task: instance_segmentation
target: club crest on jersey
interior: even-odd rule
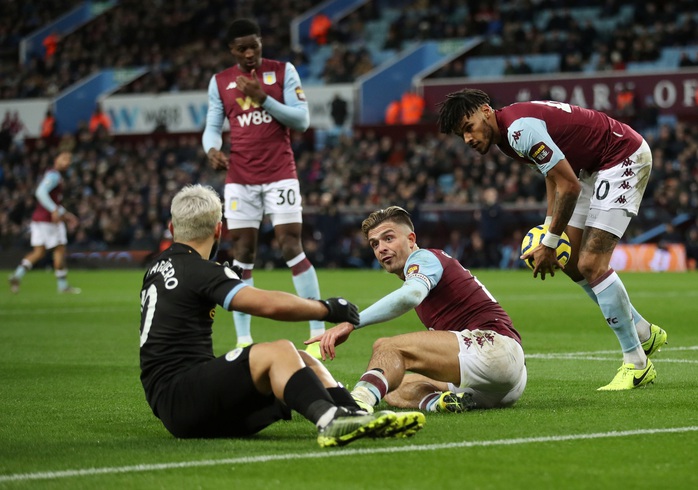
[[[230,82],[226,88],[226,90],[228,90],[235,89],[237,86],[236,82]]]
[[[228,206],[229,210],[234,211],[238,210],[238,199],[231,199]]]
[[[551,159],[553,153],[551,149],[547,147],[546,143],[540,142],[533,145],[528,156],[540,164],[548,163]]]
[[[272,85],[277,82],[276,81],[276,73],[274,72],[264,72],[263,75],[263,80],[265,85]]]
[[[295,90],[298,100],[305,101],[306,99],[303,89],[301,87],[297,87]]]

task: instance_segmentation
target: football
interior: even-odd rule
[[[521,246],[521,253],[522,255],[536,248],[541,242],[548,230],[548,225],[539,225],[529,230],[523,239]],[[558,260],[563,266],[567,263],[570,257],[571,251],[571,245],[568,236],[563,232],[562,234],[556,250]],[[532,257],[524,261],[529,268],[533,270],[535,265]]]

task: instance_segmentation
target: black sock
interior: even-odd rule
[[[293,374],[287,383],[284,389],[284,401],[288,407],[298,412],[313,423],[317,423],[321,416],[330,409],[336,406],[327,390],[312,369],[308,367],[304,367]]]
[[[341,385],[331,388],[327,388],[327,390],[336,405],[354,410],[359,410],[361,409],[353,398],[350,393],[346,388]]]

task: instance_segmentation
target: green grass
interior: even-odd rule
[[[216,488],[267,489],[272,487],[301,489],[358,488],[401,489],[458,487],[479,489],[520,488],[698,488],[698,330],[696,324],[698,285],[696,274],[622,274],[636,309],[669,332],[669,343],[656,358],[658,381],[648,388],[619,393],[594,391],[610,380],[621,363],[617,341],[592,302],[565,276],[534,282],[528,272],[478,271],[478,277],[510,313],[524,340],[529,374],[528,388],[515,408],[453,415],[428,414],[426,428],[411,440],[361,440],[345,448],[322,450],[316,444],[314,426],[296,415],[291,422],[278,423],[247,440],[176,440],[168,434],[147,407],[139,380],[138,356],[139,292],[142,271],[72,271],[71,282],[83,288],[82,296],[57,296],[53,275],[36,270],[26,277],[20,295],[12,296],[6,288],[0,294],[0,488]],[[338,380],[352,386],[364,370],[375,338],[422,328],[413,312],[395,321],[357,331],[328,366]],[[400,284],[395,277],[376,271],[319,271],[323,296],[343,295],[363,308]],[[306,323],[282,324],[255,318],[252,331],[257,341],[286,337],[300,345],[308,332]],[[234,347],[235,337],[230,314],[219,309],[214,329],[218,355]],[[288,271],[256,272],[257,287],[292,290]]]

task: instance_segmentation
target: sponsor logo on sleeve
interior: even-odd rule
[[[295,90],[297,98],[302,101],[305,101],[306,99],[303,89],[301,87],[297,87]]]
[[[529,152],[529,157],[534,160],[539,164],[543,164],[548,163],[551,159],[553,153],[551,149],[547,147],[546,143],[540,142],[535,144],[534,144]]]
[[[415,264],[407,266],[407,271],[405,277],[406,279],[417,278],[426,284],[428,288],[432,287],[430,280],[427,276],[419,272],[419,265]]]

